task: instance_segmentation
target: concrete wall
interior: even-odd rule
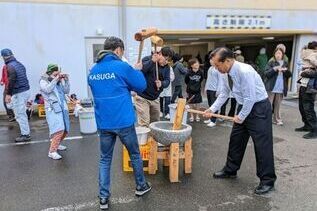
[[[71,80],[71,92],[75,92],[81,97],[86,97],[87,93],[86,72],[86,58],[85,37],[90,36],[95,36],[97,27],[104,29],[106,35],[119,35],[118,27],[118,11],[117,7],[100,6],[65,5],[47,4],[22,4],[0,3],[0,26],[1,30],[0,37],[0,48],[8,48],[12,49],[16,56],[16,58],[26,66],[28,77],[30,81],[32,96],[38,92],[40,75],[44,73],[46,68],[49,63],[56,63],[61,65],[62,70],[70,74]],[[1,102],[0,110],[4,110]],[[1,67],[3,63],[1,59],[0,63]],[[1,87],[1,92],[2,94],[3,87]]]
[[[71,4],[76,4],[99,5],[118,5],[122,2],[125,1],[128,6],[145,7],[163,7],[168,8],[172,7],[181,8],[215,8],[238,9],[255,9],[278,10],[317,10],[317,0],[306,0],[302,1],[294,0],[267,0],[264,2],[260,0],[227,0],[223,1],[201,0],[197,3],[196,1],[188,0],[129,0],[10,0],[11,2],[38,3],[48,3]],[[8,0],[0,0],[4,2],[8,2]]]

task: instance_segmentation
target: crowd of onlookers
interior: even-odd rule
[[[155,76],[156,66],[151,66],[153,62],[152,56],[143,58],[143,67],[150,70],[144,73],[147,84],[147,89],[142,93],[134,96],[134,101],[138,115],[138,124],[142,126],[148,126],[150,122],[157,121],[162,117],[166,119],[170,119],[169,110],[169,105],[175,103],[178,98],[186,97],[189,105],[195,109],[201,109],[204,94],[207,98],[209,106],[216,100],[219,93],[222,81],[220,79],[221,74],[213,65],[209,55],[211,51],[206,55],[204,63],[200,57],[190,59],[185,62],[182,56],[175,52],[170,47],[164,47],[156,49],[164,56],[157,58],[156,54],[153,59],[158,61],[159,76]],[[34,100],[30,100],[29,84],[25,68],[14,56],[10,49],[2,49],[1,54],[5,63],[2,69],[1,85],[4,85],[3,101],[8,117],[8,121],[17,121],[20,127],[21,135],[15,139],[18,143],[31,140],[28,120],[32,116],[34,105],[45,104],[46,113],[50,113],[50,109],[65,110],[62,101],[67,101],[63,94],[69,94],[68,87],[64,88],[69,84],[68,76],[61,73],[57,65],[52,64],[48,66],[46,71],[41,78],[40,87],[41,92],[36,95]],[[282,99],[287,95],[289,78],[293,76],[289,68],[289,60],[285,53],[286,49],[285,45],[279,43],[276,47],[271,58],[266,53],[266,48],[261,48],[254,62],[255,66],[254,68],[260,75],[264,83],[271,103],[273,108],[273,123],[277,125],[283,125],[284,123],[280,112]],[[303,137],[305,138],[317,137],[316,124],[316,115],[314,109],[314,102],[317,90],[316,72],[317,60],[317,42],[313,41],[303,48],[301,52],[301,56],[302,64],[298,82],[299,84],[299,108],[304,126],[295,130],[310,132]],[[235,116],[236,112],[236,100],[231,96],[218,112],[223,115]],[[234,49],[236,62],[245,62],[241,49]],[[210,127],[216,126],[216,117],[203,121]],[[200,117],[191,113],[189,117],[189,122],[200,121]],[[226,114],[226,107],[230,100],[230,111]],[[55,98],[51,100],[52,94],[45,96],[49,93],[54,93]],[[56,102],[58,102],[60,108],[56,108]],[[48,117],[48,122],[54,121]]]
[[[205,85],[204,90],[210,107],[215,101],[220,91],[221,83],[220,77],[221,73],[215,68],[210,57],[210,52],[206,55],[204,64],[201,64],[201,59],[199,55],[195,58],[190,59],[186,62],[183,62],[183,58],[177,53],[172,56],[172,66],[173,73],[171,77],[172,93],[169,85],[167,97],[162,95],[160,99],[161,103],[160,112],[161,110],[161,117],[165,116],[166,119],[169,119],[168,108],[169,103],[175,103],[176,97],[183,98],[183,86],[185,83],[187,102],[193,109],[201,109],[202,97],[202,86]],[[281,126],[284,124],[281,114],[281,105],[283,98],[287,96],[289,79],[293,76],[289,68],[289,59],[286,54],[286,46],[283,44],[278,44],[270,58],[266,53],[266,48],[261,48],[252,66],[258,73],[261,77],[266,88],[273,110],[273,124]],[[313,138],[317,137],[316,124],[316,115],[314,109],[314,105],[317,83],[316,79],[317,53],[317,41],[312,41],[305,46],[300,52],[301,64],[299,78],[298,82],[299,86],[299,109],[305,126],[295,129],[295,131],[305,131],[309,132],[302,137],[307,138]],[[229,101],[231,106],[227,116],[234,116],[236,113],[236,100],[231,96],[219,111],[221,115],[226,115],[226,107]],[[239,62],[245,62],[241,49],[234,49],[235,60]],[[212,118],[204,121],[210,128],[216,126],[216,118]],[[191,112],[189,120],[191,122],[195,121],[199,122],[200,118],[197,114],[196,118]],[[222,119],[217,120],[222,122]],[[205,84],[202,82],[206,80]]]

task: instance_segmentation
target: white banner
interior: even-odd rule
[[[230,15],[208,15],[206,21],[206,28],[209,29],[261,29],[270,29],[271,27],[271,16],[250,16]]]

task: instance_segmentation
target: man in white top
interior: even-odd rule
[[[228,77],[228,82],[221,83],[222,85],[220,93],[216,101],[210,108],[205,111],[205,115],[218,111],[228,98],[231,90],[233,96],[237,100],[238,106],[237,114],[234,118],[234,122],[230,137],[229,147],[226,164],[221,171],[214,173],[214,178],[236,178],[241,164],[248,141],[251,136],[254,143],[257,167],[257,175],[260,179],[260,183],[255,190],[255,194],[263,194],[273,190],[276,178],[274,165],[273,146],[272,123],[272,109],[263,83],[259,75],[250,65],[235,61],[233,52],[229,48],[222,47],[216,49],[214,52],[213,62],[218,71],[224,74],[222,78],[223,82],[225,76]]]

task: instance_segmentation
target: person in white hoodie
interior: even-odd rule
[[[174,72],[172,67],[170,67],[170,83],[168,87],[164,89],[160,95],[160,110],[161,112],[160,117],[164,117],[163,116],[167,119],[170,119],[169,110],[169,105],[171,104],[172,90],[172,85],[171,85],[175,78]]]

